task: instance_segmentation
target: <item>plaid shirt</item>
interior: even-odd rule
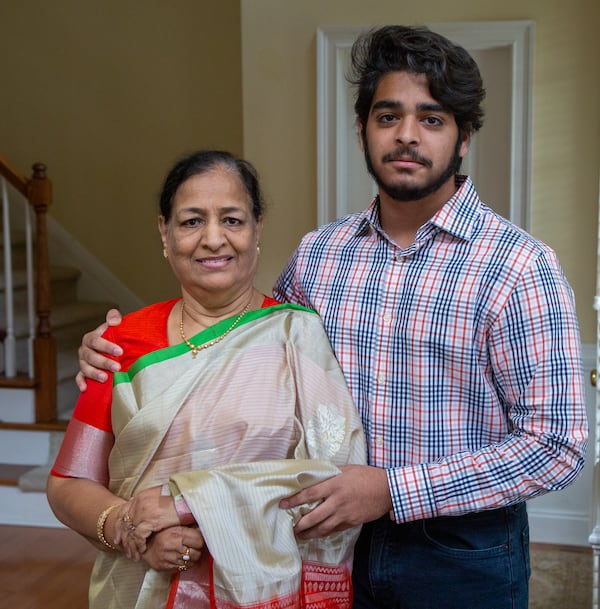
[[[403,250],[388,237],[380,225],[378,199],[365,211],[342,218],[305,236],[273,290],[277,298],[314,308],[321,316],[365,426],[370,465],[387,469],[396,522],[495,508],[528,499],[547,491],[561,489],[574,480],[582,470],[587,438],[587,427],[579,334],[573,295],[553,251],[482,204],[469,178],[457,176],[458,191],[433,218],[419,229],[414,245]]]

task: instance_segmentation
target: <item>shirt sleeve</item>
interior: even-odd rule
[[[510,431],[503,441],[440,458],[436,462],[389,469],[388,474],[396,520],[400,522],[443,515],[453,515],[508,505],[529,499],[546,492],[564,488],[579,476],[583,468],[588,434],[579,332],[573,295],[553,253],[547,252],[537,258],[524,272],[487,335],[489,362],[490,391],[495,391],[507,412]]]
[[[277,279],[273,288],[273,295],[278,301],[300,304],[304,306],[311,307],[304,293],[296,280],[296,269],[299,258],[299,253],[297,249],[293,254],[285,268]]]

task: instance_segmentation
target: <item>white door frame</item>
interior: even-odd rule
[[[588,451],[592,454],[588,455],[588,461],[593,463],[592,519],[593,528],[589,538],[589,542],[593,550],[593,578],[592,605],[593,609],[599,609],[600,581],[600,382],[597,377],[600,370],[600,213],[598,221],[596,293],[594,300],[594,307],[596,314],[597,331],[596,336],[596,359],[591,381],[595,391],[596,405],[594,416],[589,418],[589,425],[590,429]],[[600,191],[600,179],[599,181],[599,193]]]
[[[356,152],[357,143],[353,139],[353,131],[347,127],[354,122],[354,112],[349,99],[349,86],[345,78],[345,70],[351,45],[360,33],[371,28],[366,26],[318,28],[317,33],[317,178],[318,224],[323,224],[348,213],[349,155]],[[446,23],[427,24],[431,28],[471,51],[476,51],[506,47],[510,49],[512,65],[510,168],[510,220],[527,230],[529,224],[531,161],[531,112],[532,98],[534,21],[511,21]]]

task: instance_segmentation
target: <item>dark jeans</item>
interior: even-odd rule
[[[442,517],[401,524],[393,523],[387,516],[364,526],[355,550],[353,578],[355,590],[354,609],[528,609],[529,551],[529,530],[525,502],[513,506],[454,517]]]

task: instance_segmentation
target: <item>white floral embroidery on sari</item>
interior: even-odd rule
[[[338,413],[336,408],[331,405],[319,404],[315,414],[308,422],[306,430],[306,440],[311,450],[313,458],[323,459],[327,460],[334,456],[340,449],[343,443],[345,435],[346,423],[345,418]]]

